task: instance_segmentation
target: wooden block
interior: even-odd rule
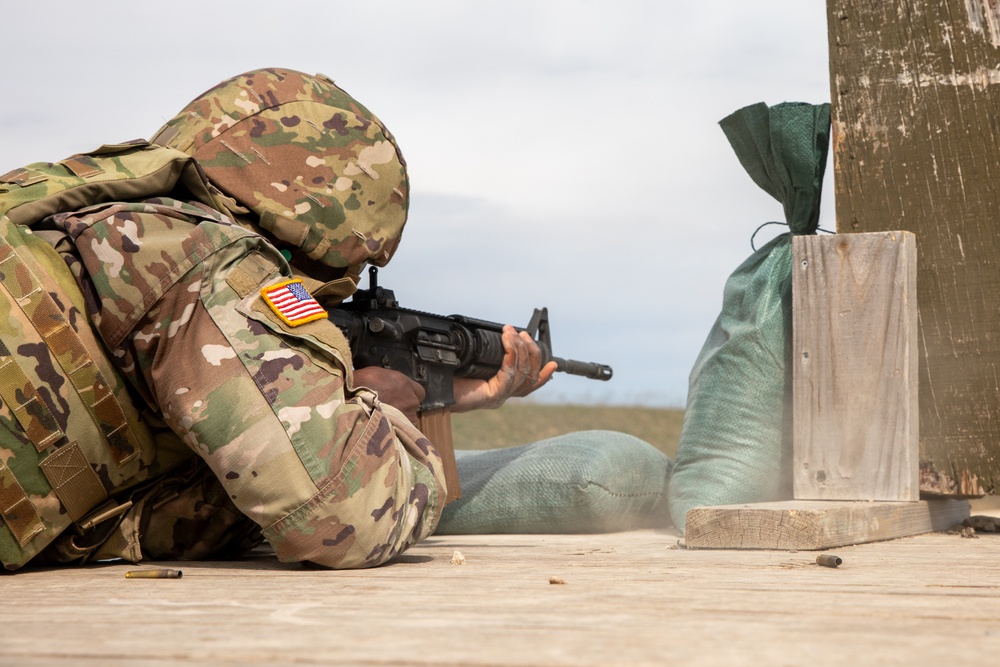
[[[795,499],[915,501],[919,499],[918,383],[916,261],[915,235],[906,231],[824,236],[796,236],[793,242],[793,492]]]
[[[891,539],[950,529],[969,516],[968,500],[944,500],[901,502],[792,501],[696,508],[689,510],[686,520],[685,541],[688,548],[715,549],[817,550]]]

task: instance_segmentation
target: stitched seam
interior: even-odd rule
[[[641,493],[617,493],[598,483],[593,481],[588,481],[585,485],[577,487],[585,490],[589,487],[595,487],[602,490],[609,496],[619,498],[639,498],[663,495],[663,490],[652,491]]]

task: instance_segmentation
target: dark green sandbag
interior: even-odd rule
[[[668,494],[670,513],[675,524],[683,531],[687,511],[694,507],[780,500],[791,495],[791,234],[811,234],[817,231],[821,190],[829,142],[830,106],[788,103],[770,108],[761,103],[739,110],[720,123],[744,168],[758,185],[782,203],[791,233],[782,235],[755,252],[732,273],[725,286],[722,309],[691,371],[687,406],[677,456]]]
[[[478,451],[456,451],[462,498],[446,506],[436,534],[541,533],[595,533],[659,526],[666,523],[666,486],[672,466],[670,459],[651,445],[630,435],[607,431],[587,431],[565,435],[518,447]]]

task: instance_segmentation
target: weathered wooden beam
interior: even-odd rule
[[[919,497],[918,387],[916,249],[913,233],[896,231],[879,233],[794,237],[793,248],[793,489],[795,499],[917,501]]]
[[[1000,5],[994,0],[916,0],[885,2],[862,0],[828,0],[833,130],[832,138],[838,232],[867,232],[903,229],[916,233],[919,250],[918,271],[920,351],[921,357],[919,386],[922,492],[956,496],[976,495],[996,489],[1000,479],[1000,223]]]
[[[809,501],[804,500],[695,508],[688,511],[684,538],[687,548],[714,549],[818,550],[897,538],[950,529],[969,516],[969,502],[962,500],[943,500],[898,502]]]

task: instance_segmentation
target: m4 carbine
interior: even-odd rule
[[[399,307],[392,290],[377,286],[377,267],[369,267],[369,289],[358,290],[352,300],[329,310],[329,319],[339,327],[350,342],[354,368],[380,366],[401,372],[422,385],[427,393],[420,407],[420,429],[436,446],[444,459],[449,491],[448,501],[460,497],[452,444],[449,407],[454,403],[453,381],[455,377],[490,379],[501,369],[505,353],[502,342],[502,324],[460,315],[443,316]],[[606,365],[553,357],[547,308],[535,309],[528,326],[517,330],[526,331],[536,340],[542,354],[542,365],[553,359],[557,362],[558,371],[604,381],[612,377],[612,369]]]
[[[453,378],[460,377],[488,380],[500,370],[505,354],[501,338],[503,325],[462,315],[443,316],[399,307],[392,290],[377,286],[377,267],[369,267],[370,286],[355,293],[353,299],[329,311],[329,319],[338,325],[350,342],[354,367],[380,366],[401,372],[422,385],[427,393],[419,411],[424,412],[448,407],[454,403]],[[535,309],[527,327],[515,329],[526,331],[535,339],[542,353],[542,365],[554,359],[560,372],[606,381],[612,377],[613,371],[608,365],[563,359],[552,355],[547,308]]]

